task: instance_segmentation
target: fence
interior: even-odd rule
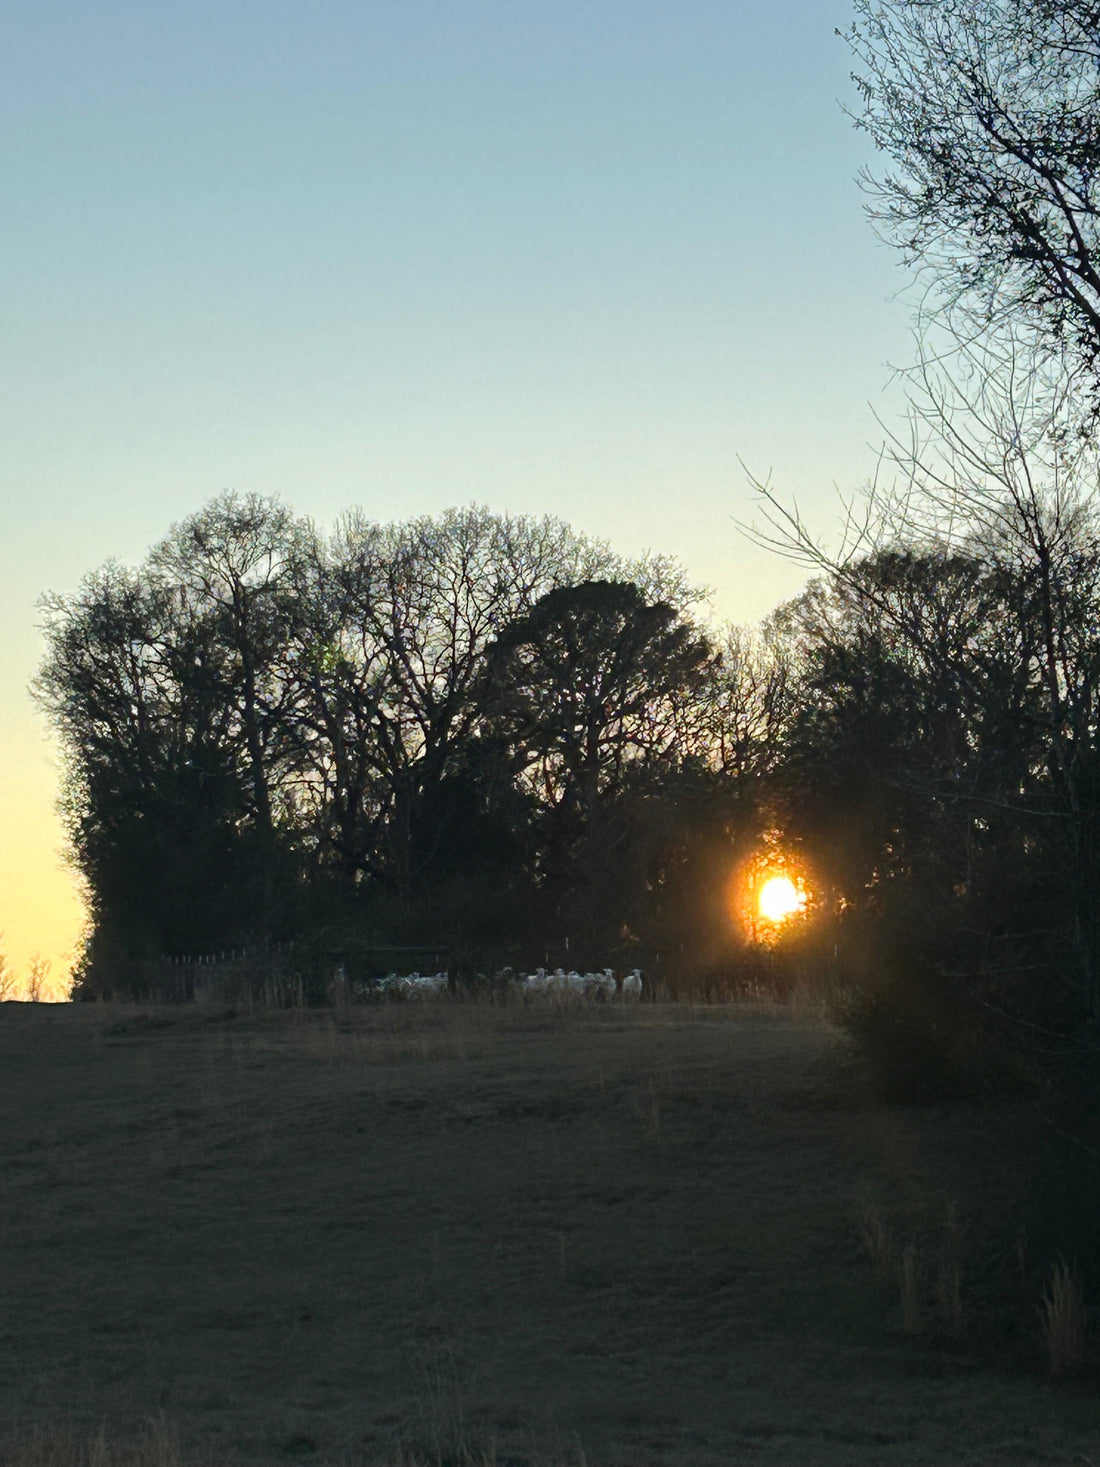
[[[131,965],[124,988],[133,995],[172,1004],[206,1001],[233,1003],[249,1002],[279,1007],[321,1004],[336,1001],[359,985],[368,987],[391,971],[450,972],[452,965],[449,949],[439,946],[379,945],[350,948],[297,947],[293,944],[270,945],[191,956],[169,956]]]

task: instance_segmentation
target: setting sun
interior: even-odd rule
[[[770,947],[801,929],[804,919],[816,909],[816,884],[812,871],[799,852],[790,848],[779,831],[765,831],[756,850],[749,854],[731,874],[728,889],[730,914],[746,942]]]
[[[806,894],[798,888],[792,880],[785,876],[776,876],[767,880],[760,889],[758,900],[759,913],[764,920],[773,923],[782,923],[790,917],[803,911],[806,905]]]

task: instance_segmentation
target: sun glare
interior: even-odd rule
[[[806,905],[806,894],[798,888],[792,880],[785,876],[774,876],[766,881],[759,890],[758,907],[760,915],[767,922],[778,924],[803,911]]]

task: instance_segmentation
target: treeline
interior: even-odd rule
[[[813,890],[810,917],[785,945],[804,974],[839,991],[845,1016],[897,1087],[1024,1083],[1039,1048],[1073,1052],[1097,1016],[1100,870],[1097,846],[1100,541],[1082,509],[1035,547],[1002,496],[1002,534],[956,534],[953,543],[880,544],[828,568],[757,633],[706,630],[683,570],[663,558],[630,563],[555,520],[514,519],[474,509],[384,527],[351,515],[328,537],[275,501],[226,495],[175,528],[136,571],[109,564],[48,607],[49,654],[37,686],[68,751],[65,805],[74,856],[87,884],[93,921],[79,981],[86,995],[124,990],[148,959],[276,942],[333,954],[403,943],[444,947],[471,970],[565,959],[587,967],[661,960],[670,983],[790,976],[781,955],[753,949],[730,907],[736,869],[777,835]]]
[[[710,968],[731,950],[726,890],[731,860],[754,837],[758,776],[776,743],[769,726],[779,715],[780,680],[738,635],[708,636],[690,614],[697,597],[677,565],[660,557],[630,563],[554,519],[508,518],[477,508],[386,526],[350,514],[327,536],[274,500],[226,495],[177,526],[135,571],[112,563],[89,576],[76,594],[47,601],[48,656],[36,688],[68,751],[64,804],[73,854],[87,885],[92,923],[79,980],[85,993],[115,991],[150,958],[288,941],[330,952],[403,942],[444,946],[472,965],[539,960],[568,941],[575,961],[596,965],[659,951]]]
[[[769,779],[788,832],[809,850],[835,898],[831,935],[843,984],[841,1015],[890,1088],[904,1094],[1029,1088],[1057,1073],[1095,1074],[1100,926],[1100,539],[1083,516],[1041,542],[1043,554],[1029,557],[1025,539],[984,533],[967,548],[884,548],[837,567],[777,616],[794,704]]]

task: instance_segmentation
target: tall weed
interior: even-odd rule
[[[1041,1340],[1051,1378],[1063,1378],[1079,1374],[1084,1366],[1086,1342],[1086,1316],[1083,1291],[1079,1277],[1064,1261],[1060,1260],[1052,1266],[1039,1308]]]

